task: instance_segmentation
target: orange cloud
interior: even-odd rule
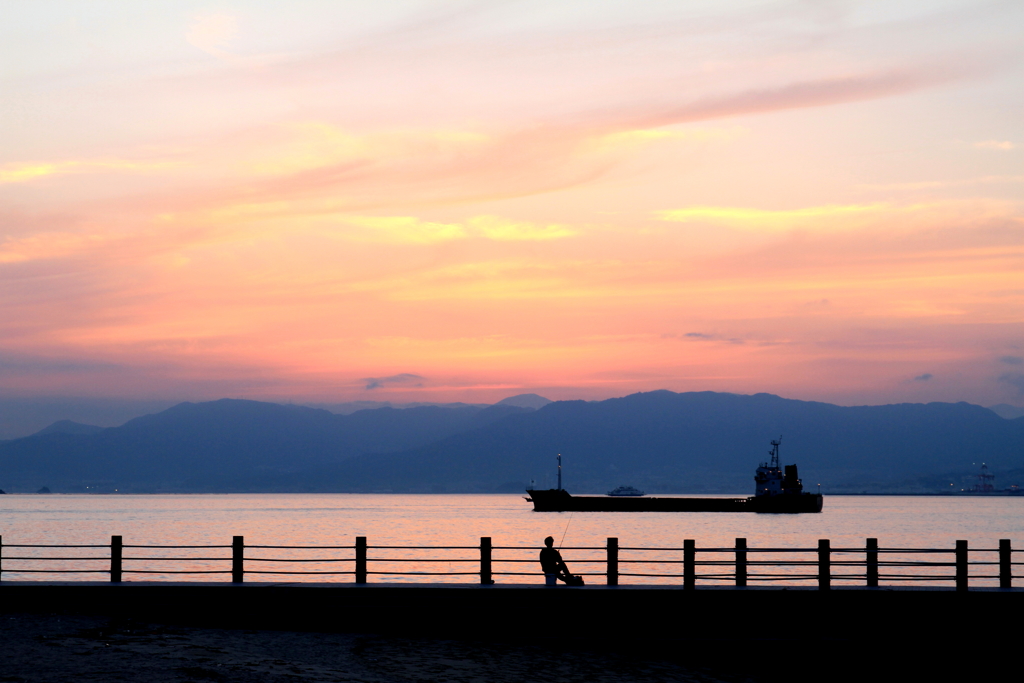
[[[73,160],[53,162],[39,162],[11,163],[0,166],[0,184],[27,182],[41,178],[60,175],[114,172],[151,172],[172,168],[178,164],[171,162],[142,162],[113,159],[101,159],[99,160]]]
[[[731,94],[700,99],[675,107],[667,107],[661,111],[650,113],[643,117],[651,125],[711,120],[728,117],[825,106],[878,99],[906,93],[958,80],[988,69],[988,65],[964,60],[959,65],[942,64],[914,69],[894,69],[881,72],[811,79],[765,88],[755,88]]]
[[[495,216],[474,216],[461,223],[441,223],[426,221],[410,216],[374,217],[354,217],[338,216],[336,220],[345,224],[368,229],[357,233],[348,233],[341,236],[347,239],[389,242],[399,244],[425,244],[478,237],[499,241],[543,241],[573,236],[577,231],[564,225],[556,224],[539,225],[529,222],[512,220]]]
[[[973,146],[977,148],[998,150],[1003,151],[1007,151],[1015,149],[1016,145],[1009,141],[988,140],[975,143]]]

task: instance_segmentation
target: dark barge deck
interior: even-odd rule
[[[823,495],[803,493],[794,495],[760,496],[736,498],[638,497],[592,496],[573,496],[563,489],[534,490],[527,490],[529,496],[526,500],[533,503],[535,512],[741,512],[780,513],[806,513],[821,512],[823,505]]]

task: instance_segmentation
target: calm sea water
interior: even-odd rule
[[[750,548],[815,548],[818,539],[830,539],[834,548],[863,548],[866,537],[876,537],[883,548],[953,548],[956,539],[967,539],[972,548],[996,549],[999,539],[1011,539],[1015,547],[1024,547],[1024,498],[856,496],[828,496],[822,514],[778,515],[708,513],[535,513],[521,495],[234,494],[226,495],[0,495],[0,531],[3,543],[2,579],[103,580],[104,574],[45,574],[21,572],[17,569],[108,569],[107,560],[25,561],[10,558],[62,555],[107,558],[108,549],[74,550],[8,547],[14,544],[109,544],[111,535],[122,535],[126,545],[230,545],[232,535],[244,535],[246,545],[301,546],[351,546],[356,536],[367,536],[370,546],[462,546],[452,550],[370,549],[370,572],[416,572],[411,576],[372,573],[370,581],[474,581],[479,553],[473,549],[484,535],[493,538],[495,560],[523,560],[495,563],[496,581],[537,583],[536,549],[549,534],[563,543],[563,553],[573,572],[602,574],[604,550],[575,549],[603,547],[610,536],[620,539],[622,572],[636,574],[682,573],[681,564],[639,563],[643,560],[681,561],[683,539],[695,539],[698,548],[731,547],[737,537],[745,537]],[[265,562],[254,558],[350,560],[353,550],[246,549],[247,581],[352,581],[351,575],[254,573],[285,571],[352,571],[352,562]],[[226,574],[171,574],[171,570],[228,571],[230,549],[163,549],[125,548],[125,558],[197,557],[186,563],[158,559],[126,561],[125,568],[153,573],[126,574],[124,579],[227,580]],[[629,576],[621,583],[679,583],[679,577]],[[884,569],[894,574],[949,574],[949,568],[937,567],[929,570]],[[813,568],[797,566],[760,571],[796,575],[813,573]],[[814,561],[815,555],[776,554],[771,558]],[[972,567],[972,576],[994,575],[993,566]],[[700,574],[726,573],[730,567],[704,566]],[[972,560],[995,561],[995,553],[972,553]],[[731,560],[731,554],[700,555],[701,559]],[[925,559],[951,563],[952,555],[935,555]],[[856,573],[858,569],[836,566],[836,573]],[[835,562],[864,556],[836,554]],[[973,585],[994,585],[980,577]],[[897,560],[902,556],[886,555],[882,559]],[[447,572],[442,577],[423,572]],[[604,583],[597,575],[590,582]]]

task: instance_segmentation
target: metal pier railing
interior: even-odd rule
[[[422,545],[370,545],[365,537],[356,537],[352,545],[246,545],[243,536],[233,536],[231,544],[215,545],[124,544],[122,536],[112,536],[109,544],[4,544],[0,537],[0,580],[104,577],[117,584],[127,577],[177,579],[229,576],[231,582],[242,583],[247,577],[339,580],[344,576],[361,585],[374,578],[422,581],[440,577],[461,577],[461,581],[488,585],[505,578],[520,583],[528,576],[543,580],[538,561],[539,546],[496,546],[490,537],[481,537],[479,545],[440,546]],[[608,538],[604,546],[563,547],[562,554],[575,573],[612,586],[628,583],[674,585],[693,590],[699,586],[811,585],[825,591],[835,586],[899,586],[911,583],[954,586],[963,591],[984,585],[1010,589],[1021,576],[1014,573],[1024,562],[1014,561],[1024,549],[1014,549],[1008,539],[1000,540],[997,548],[971,547],[962,539],[951,548],[906,548],[880,547],[877,539],[867,538],[863,547],[834,547],[824,538],[814,548],[750,547],[745,538],[737,538],[733,547],[700,547],[690,538],[677,547],[620,546],[618,538]]]

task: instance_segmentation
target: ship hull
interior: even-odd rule
[[[767,496],[740,498],[681,498],[585,496],[573,496],[564,490],[551,489],[547,490],[527,490],[530,497],[526,499],[534,504],[534,512],[562,512],[566,511],[595,512],[747,512],[770,513],[800,513],[821,512],[824,498],[819,494],[806,494]]]

